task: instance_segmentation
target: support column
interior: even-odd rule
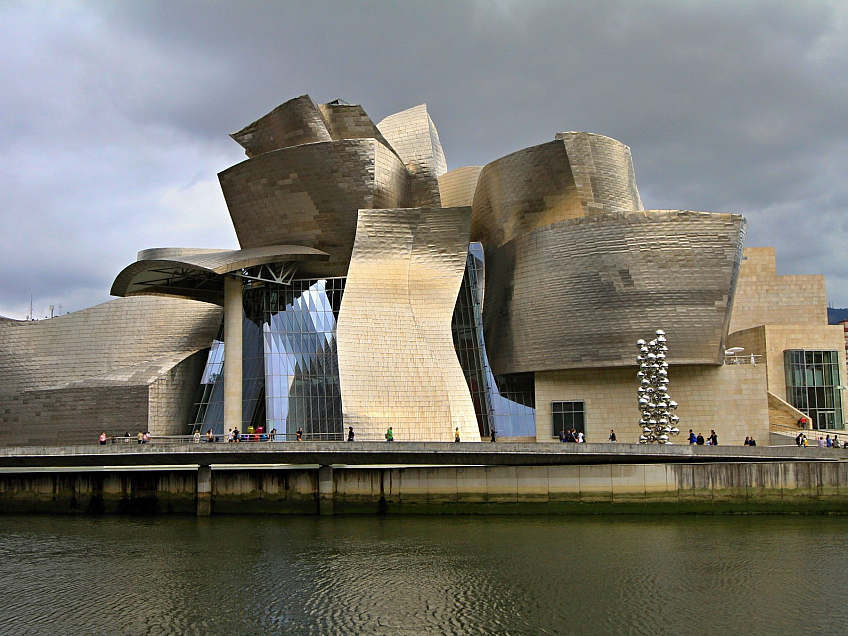
[[[243,285],[240,278],[232,276],[224,276],[224,338],[225,344],[224,367],[224,434],[226,435],[230,429],[237,428],[241,431],[242,423],[242,377],[243,373],[242,360],[243,353],[242,334],[243,306],[242,291]]]
[[[211,515],[211,466],[206,466],[202,465],[198,467],[197,478],[197,507],[196,512],[197,516],[207,516]]]
[[[334,485],[332,466],[320,466],[318,474],[318,491],[319,515],[334,515],[333,507]]]

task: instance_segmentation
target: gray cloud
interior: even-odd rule
[[[340,98],[361,103],[374,119],[426,101],[442,137],[450,167],[484,163],[567,130],[598,131],[632,146],[637,177],[646,206],[743,213],[749,220],[748,245],[776,245],[781,273],[826,273],[830,298],[836,305],[848,305],[847,215],[848,198],[848,9],[844,2],[534,2],[451,2],[373,2],[319,3],[224,2],[4,3],[0,8],[0,153],[0,216],[4,226],[0,241],[0,315],[25,316],[32,287],[37,316],[51,303],[73,311],[107,299],[112,278],[143,248],[166,245],[227,247],[237,245],[215,175],[244,156],[227,135],[291,97],[308,92],[318,101]]]

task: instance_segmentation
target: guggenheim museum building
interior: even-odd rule
[[[142,430],[156,436],[259,427],[291,435],[301,428],[306,439],[341,439],[351,425],[358,440],[381,440],[390,425],[397,441],[452,441],[458,428],[463,442],[487,440],[493,428],[501,439],[558,443],[562,428],[582,430],[590,442],[606,441],[611,428],[620,442],[636,442],[641,432],[635,342],[663,328],[667,338],[670,387],[683,432],[717,432],[720,443],[737,444],[750,435],[763,444],[795,429],[802,417],[813,430],[844,428],[845,342],[841,326],[828,326],[823,276],[778,276],[773,248],[744,248],[746,221],[741,215],[645,208],[639,194],[629,147],[613,139],[592,133],[566,132],[483,165],[448,170],[437,130],[424,104],[373,122],[361,106],[338,101],[318,105],[307,95],[291,99],[232,135],[248,158],[218,174],[240,249],[146,248],[114,278],[111,302],[44,321],[0,320],[0,445],[54,444]]]

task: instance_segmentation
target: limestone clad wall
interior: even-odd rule
[[[743,253],[730,327],[730,332],[740,331],[761,325],[783,324],[787,325],[804,324],[827,325],[827,301],[824,275],[782,276],[776,275],[775,252],[773,247],[761,248],[746,248]]]
[[[669,393],[680,406],[676,412],[679,416],[681,433],[674,443],[684,445],[690,428],[706,437],[712,428],[716,431],[720,444],[741,445],[746,436],[752,436],[762,444],[767,443],[769,428],[765,365],[740,365],[706,366],[685,365],[671,367]],[[590,442],[605,442],[612,428],[616,431],[618,442],[636,443],[641,432],[637,399],[637,367],[626,368],[536,372],[535,377],[537,442],[559,442],[558,438],[552,435],[551,403],[555,401],[585,401],[586,438]]]
[[[838,350],[841,374],[846,368],[843,328],[839,325],[833,326],[810,324],[770,324],[733,333],[728,338],[728,346],[745,346],[744,354],[762,355],[768,371],[768,390],[782,400],[787,401],[784,356],[784,351],[792,349],[817,350]],[[840,382],[845,385],[848,378],[842,376]]]

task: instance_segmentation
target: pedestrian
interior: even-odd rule
[[[233,430],[233,439],[234,443],[239,443],[241,439],[241,435],[239,430],[236,426]]]
[[[562,429],[561,430],[559,436],[560,442],[563,442],[563,444],[566,440],[566,432],[564,428]]]
[[[838,437],[835,433],[834,435],[833,440],[833,447],[838,449],[839,447],[840,449],[840,445],[838,441]]]
[[[390,426],[386,432],[385,434],[385,438],[387,442],[392,442],[394,441],[393,432],[393,428]]]
[[[454,441],[455,443],[459,443],[460,441],[460,433],[458,427],[455,429],[455,433],[454,437],[455,437]]]
[[[207,443],[211,443],[214,441],[214,437],[212,433],[212,429],[211,428],[207,430],[206,437],[206,441]]]
[[[199,443],[201,438],[201,435],[199,430],[195,430],[193,437],[194,437],[194,443]]]
[[[756,446],[756,442],[754,438],[752,436],[750,439],[749,446],[753,447]]]
[[[710,444],[713,446],[718,445],[718,439],[716,434],[714,430],[711,430],[711,435],[709,436]]]
[[[703,445],[705,444],[705,440],[702,434],[700,432],[697,436],[696,440],[696,444],[699,445]]]
[[[613,429],[611,429],[608,439],[609,442],[617,442],[616,434],[615,433]]]
[[[496,431],[494,427],[492,427],[490,432],[491,434],[491,442],[494,443],[496,442]]]
[[[349,429],[347,439],[348,442],[353,442],[355,438],[355,434],[354,430],[352,426],[349,426]]]
[[[825,444],[823,439],[820,435],[817,441],[817,442],[818,449],[819,448],[824,448],[825,446]]]
[[[147,444],[150,440],[150,436],[149,432],[144,432],[142,438],[142,444]]]
[[[828,448],[832,448],[832,441],[829,435],[829,434],[826,436],[825,445]]]
[[[229,443],[235,442],[234,437],[233,430],[231,427],[228,432],[227,441]]]
[[[581,431],[577,433],[577,443],[585,443],[585,440],[584,433]]]
[[[277,432],[276,428],[272,428],[272,429],[269,435],[269,441],[277,442]]]
[[[689,443],[690,445],[698,443],[697,442],[697,438],[694,433],[692,429],[690,429],[689,434]]]
[[[743,445],[745,446],[749,446],[750,444],[750,442],[749,437],[746,436],[745,440]]]
[[[296,441],[299,442],[303,441],[302,439],[303,435],[303,431],[301,427],[300,426],[296,432]]]
[[[801,447],[803,442],[803,433],[799,433],[795,439],[797,447]]]
[[[103,433],[102,431],[99,437],[99,441],[100,445],[106,445],[106,441],[107,437],[105,431]]]
[[[144,435],[143,435],[142,431],[139,430],[137,436],[137,442],[138,444],[142,444]]]

